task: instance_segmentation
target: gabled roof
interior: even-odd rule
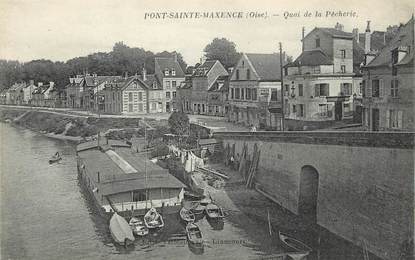
[[[26,85],[26,83],[22,82],[18,82],[20,83],[14,83],[9,89],[10,93],[11,91],[15,91],[17,92],[23,89]]]
[[[146,76],[146,80],[143,80],[143,75],[139,75],[139,79],[146,85],[148,89],[153,90],[162,90],[162,86],[160,82],[156,76],[157,75],[151,74],[147,74]],[[155,88],[153,87],[156,86]]]
[[[297,59],[293,62],[286,65],[286,67],[310,66],[327,65],[332,65],[333,61],[320,49],[314,49],[316,50],[311,50],[303,51]]]
[[[229,89],[229,76],[219,76],[209,88],[208,91],[211,92],[227,92]]]
[[[158,71],[159,75],[164,78],[164,71],[167,70],[172,71],[170,70],[175,70],[175,76],[170,75],[167,77],[184,77],[185,75],[177,60],[176,60],[173,58],[160,57],[156,57],[155,60],[155,70]]]
[[[392,56],[391,51],[399,47],[411,46],[409,51],[401,61],[397,65],[401,65],[413,63],[414,57],[414,20],[412,17],[406,24],[400,27],[398,33],[394,37],[379,53],[370,63],[365,66],[369,68],[371,67],[386,66],[392,65]]]
[[[280,58],[279,54],[264,54],[250,53],[246,53],[245,55],[253,67],[260,80],[265,81],[263,80],[268,80],[273,81],[281,79],[280,66]]]
[[[122,78],[119,76],[85,76],[85,86],[88,87],[95,87],[107,81],[111,81],[112,80]]]
[[[212,68],[218,61],[219,60],[207,60],[202,64],[197,67],[194,72],[192,76],[206,76]]]
[[[130,76],[132,77],[112,79],[110,82],[105,84],[105,89],[109,90],[113,90],[122,91],[126,89],[133,81],[136,81],[139,85],[145,89],[146,89],[150,88],[138,77],[140,76]]]
[[[52,86],[48,85],[41,85],[43,86],[39,86],[31,93],[34,94],[43,94]]]
[[[342,38],[351,39],[353,38],[353,34],[348,32],[346,32],[333,28],[319,27],[315,27],[309,34],[315,30],[319,30],[329,35],[334,38]],[[307,35],[306,38],[308,35],[307,33]]]

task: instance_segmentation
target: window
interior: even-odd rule
[[[244,61],[242,61],[242,68],[244,68]]]
[[[319,115],[323,117],[326,117],[328,113],[328,108],[327,104],[319,104]]]
[[[366,82],[367,81],[363,80],[362,79],[361,88],[362,97],[366,97]]]
[[[257,100],[257,89],[253,89],[251,90],[252,100]]]
[[[313,68],[313,73],[316,74],[320,74],[321,72],[320,66],[316,66],[314,67]]]
[[[176,98],[176,91],[174,91],[172,92],[173,98]]]
[[[239,80],[239,69],[237,69],[236,72],[236,80]]]
[[[341,91],[340,95],[344,96],[348,96],[352,95],[352,84],[350,83],[341,83]]]
[[[379,97],[380,95],[380,81],[378,80],[372,80],[372,97]]]
[[[319,48],[320,46],[320,38],[316,38],[315,41],[316,48]]]
[[[156,110],[157,104],[156,103],[152,103],[152,107],[151,108],[152,110]]]
[[[329,96],[329,84],[325,83],[321,84],[316,84],[315,87],[315,95],[316,97],[323,96]]]
[[[346,73],[346,66],[345,65],[341,65],[341,73]]]
[[[170,75],[169,74],[169,70],[167,69],[165,69],[164,74],[166,76]]]
[[[249,79],[250,81],[250,69],[247,69],[247,77],[246,75],[248,81]]]
[[[205,110],[205,104],[202,104],[202,111],[204,114]]]
[[[341,58],[344,59],[346,58],[346,50],[342,49],[344,50],[340,50]]]
[[[138,100],[141,101],[142,101],[142,92],[139,92],[138,95]]]
[[[300,84],[298,86],[298,96],[303,96],[303,86],[304,85]]]
[[[173,68],[171,72],[173,77],[174,76],[176,75],[176,72]]]
[[[285,87],[284,96],[288,96],[289,94],[289,85],[285,85]]]
[[[169,89],[170,87],[170,81],[166,81],[166,89]]]
[[[169,99],[170,99],[171,94],[169,93],[171,92],[166,92],[166,98]]]
[[[403,112],[398,110],[387,110],[386,113],[386,126],[390,128],[402,128],[402,122]]]
[[[247,88],[246,91],[246,98],[247,100],[251,100],[251,89]]]
[[[176,81],[172,81],[172,88],[176,88],[176,83],[177,85]]]
[[[129,112],[133,112],[133,104],[129,104]]]
[[[143,104],[141,103],[139,104],[138,105],[138,111],[141,112],[143,111]]]
[[[351,112],[350,111],[350,104],[348,103],[344,103],[343,105],[343,109],[345,113]]]
[[[133,194],[133,200],[134,202],[139,201],[145,201],[147,200],[146,195],[146,193],[144,192],[140,192],[134,191]]]
[[[231,99],[234,99],[234,89],[233,88],[229,89],[231,90]]]
[[[245,94],[244,93],[245,89],[243,88],[241,88],[241,99],[244,100],[245,98]]]
[[[271,95],[271,101],[277,101],[278,99],[278,91],[276,90],[272,90]]]
[[[393,79],[392,81],[391,79],[391,96],[395,98],[398,97],[398,93],[399,81],[397,79]]]
[[[240,89],[239,88],[235,88],[235,99],[240,99]]]
[[[304,105],[302,104],[297,105],[299,106],[298,115],[300,117],[304,117]]]
[[[292,111],[295,115],[297,112],[296,105],[293,105],[292,107]]]

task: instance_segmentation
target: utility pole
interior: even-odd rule
[[[284,99],[284,93],[283,74],[283,63],[282,50],[282,46],[281,42],[279,42],[280,66],[281,87],[281,131],[284,131],[285,129],[285,120]]]

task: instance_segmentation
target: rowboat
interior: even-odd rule
[[[144,222],[145,226],[149,229],[161,228],[164,227],[164,222],[162,216],[158,213],[156,209],[152,207],[145,215],[144,218]]]
[[[49,160],[49,164],[52,164],[61,160],[62,159],[60,155],[56,155],[52,156]]]
[[[145,225],[143,221],[144,220],[139,219],[135,217],[132,217],[129,222],[129,224],[134,235],[139,236],[144,236],[148,234],[149,232],[148,228]]]
[[[196,201],[197,202],[192,202],[192,207],[191,205],[190,211],[196,215],[200,215],[204,213],[206,206],[202,205],[200,202]]]
[[[186,209],[184,206],[180,211],[180,216],[183,221],[188,222],[194,222],[195,220],[195,216],[193,212],[190,211],[192,210]]]
[[[188,223],[186,227],[186,232],[188,243],[193,245],[194,246],[199,247],[203,247],[203,241],[202,234],[199,228],[196,224],[192,223]]]
[[[129,225],[126,220],[115,212],[111,218],[109,227],[111,235],[115,242],[121,245],[127,246],[128,245],[133,243],[135,239],[131,229]]]
[[[221,220],[224,218],[224,214],[222,208],[213,203],[211,203],[206,206],[205,211],[208,218],[212,220]]]
[[[289,247],[296,250],[297,251],[305,253],[313,251],[311,250],[313,249],[302,242],[291,237],[281,232],[279,232],[279,237],[281,241]]]

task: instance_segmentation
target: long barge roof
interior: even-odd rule
[[[145,157],[146,155],[136,153],[129,146],[120,141],[114,142],[109,142],[99,146],[95,140],[91,142],[84,143],[77,146],[77,151],[78,157],[81,161],[81,166],[89,177],[95,184],[99,188],[102,195],[107,195],[136,190],[140,190],[156,188],[182,188],[186,186],[176,178],[169,173],[168,170],[162,168]]]

